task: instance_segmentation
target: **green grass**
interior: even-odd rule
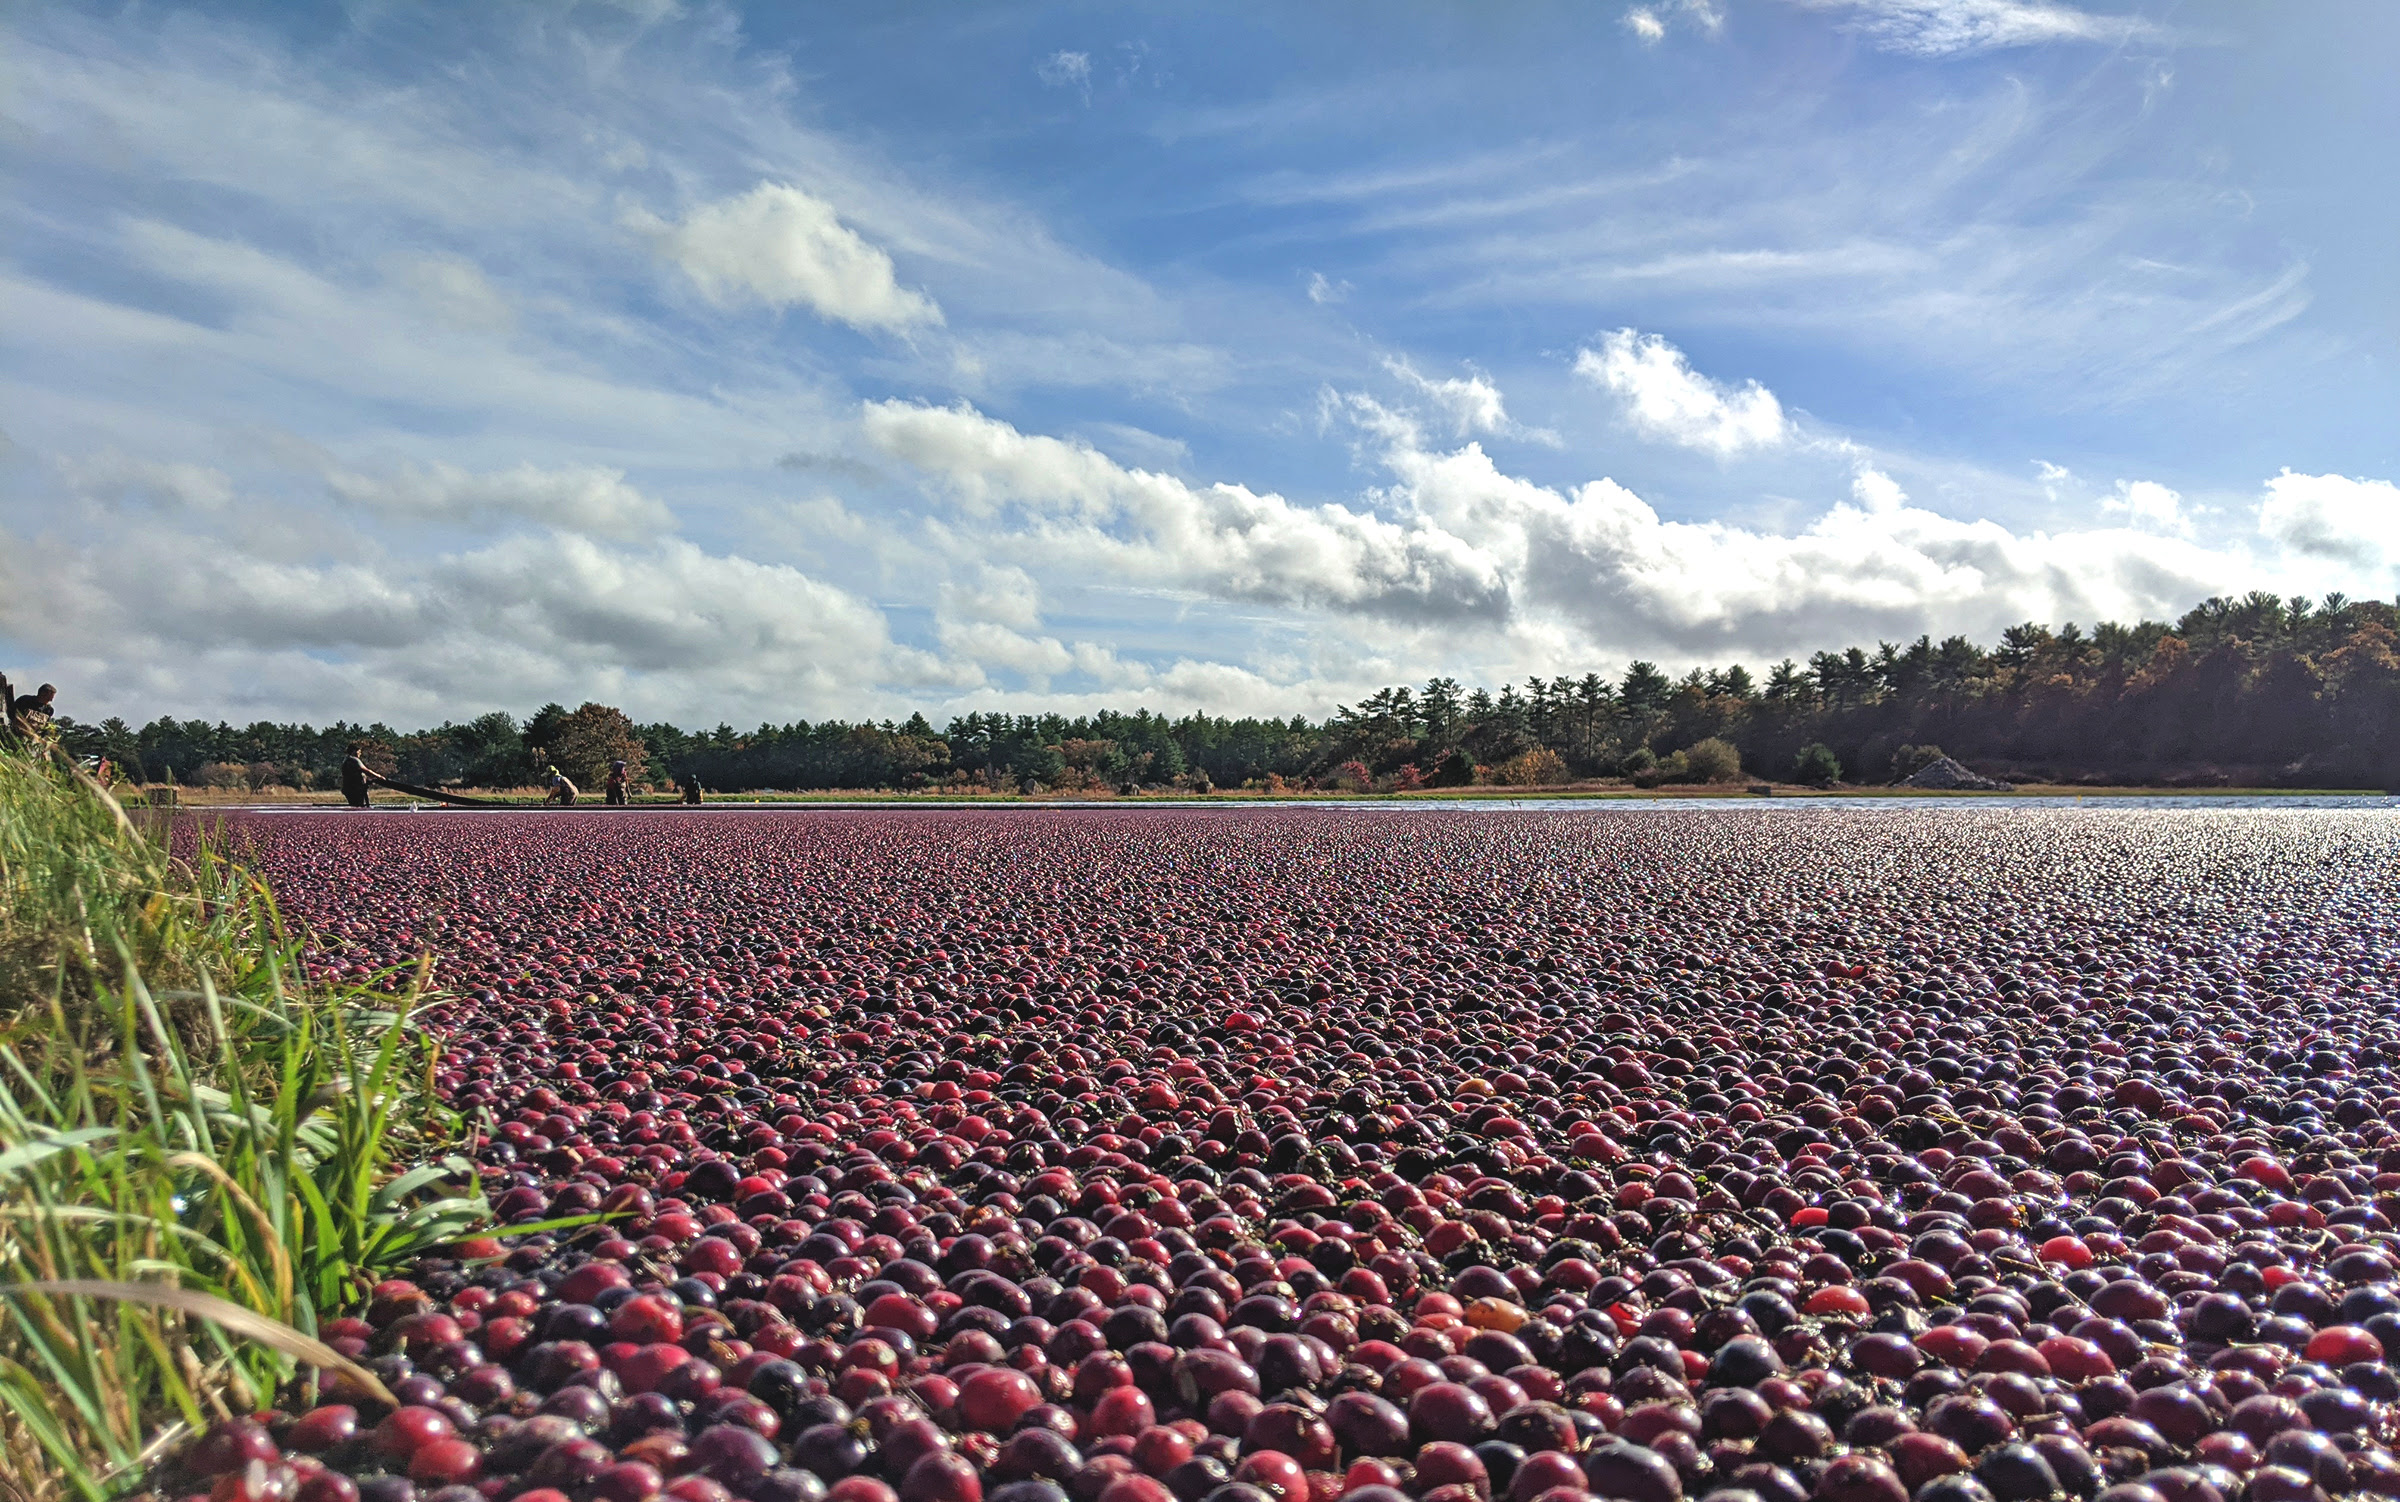
[[[0,746],[0,1484],[27,1502],[107,1497],[138,1489],[150,1461],[180,1434],[253,1406],[340,1358],[311,1339],[320,1319],[354,1304],[371,1282],[489,1221],[470,1162],[446,1154],[460,1126],[431,1096],[432,1043],[415,1021],[427,1004],[425,967],[363,986],[315,987],[302,981],[298,948],[266,888],[209,833],[186,822],[178,856],[161,820],[145,833],[100,789],[58,759]]]

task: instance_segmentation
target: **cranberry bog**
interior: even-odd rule
[[[486,1123],[473,1149],[502,1222],[593,1214],[582,1229],[464,1242],[320,1330],[382,1379],[396,1406],[343,1386],[211,1429],[154,1477],[161,1494],[250,1502],[1585,1502],[2298,1502],[2399,1491],[2400,1017],[2399,821],[2359,811],[2033,810],[1926,808],[1591,811],[1118,810],[304,815],[248,819],[257,859],[327,977],[362,978],[430,952],[445,989],[438,1088]]]

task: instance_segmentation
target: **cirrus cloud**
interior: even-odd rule
[[[2139,16],[2103,14],[2048,0],[1797,0],[1808,9],[1848,13],[1848,27],[1868,37],[1884,50],[1922,57],[1945,57],[1988,50],[2068,42],[2114,45],[2166,37],[2165,29]]]

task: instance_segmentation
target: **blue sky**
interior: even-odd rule
[[[653,4],[18,7],[0,26],[0,664],[61,685],[71,714],[433,718],[596,698],[689,723],[1097,704],[1317,713],[1387,682],[1775,659],[1829,646],[2049,621],[2170,616],[2212,592],[2393,594],[2400,581],[2400,285],[2394,6],[1952,0],[1656,0],[1647,4],[761,7]]]

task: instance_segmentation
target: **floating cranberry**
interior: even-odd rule
[[[422,1486],[462,1485],[474,1481],[482,1471],[482,1455],[475,1445],[467,1440],[452,1436],[420,1443],[408,1457],[408,1473],[410,1480]]]
[[[394,1410],[378,1424],[372,1435],[374,1448],[387,1458],[405,1464],[422,1447],[454,1437],[455,1427],[449,1417],[435,1409],[422,1406],[404,1406]]]
[[[211,1477],[238,1471],[255,1462],[270,1464],[281,1460],[281,1451],[263,1426],[249,1419],[232,1419],[213,1426],[185,1452],[184,1465],[194,1476]],[[342,1408],[349,1415],[355,1428],[355,1411]],[[304,1444],[294,1444],[294,1448],[309,1448]],[[339,1425],[339,1418],[327,1422]]]
[[[312,1454],[322,1454],[339,1449],[355,1440],[360,1431],[359,1412],[349,1404],[322,1404],[300,1416],[284,1431],[283,1444],[287,1449]]]

